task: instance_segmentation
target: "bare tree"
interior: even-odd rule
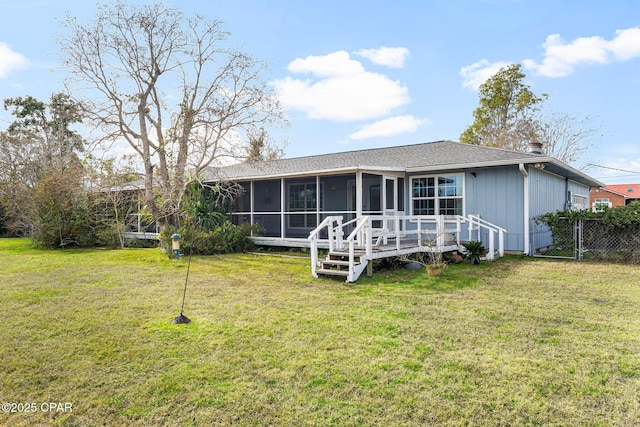
[[[590,117],[579,118],[573,115],[565,113],[553,113],[540,120],[540,139],[543,144],[543,148],[546,154],[556,158],[566,163],[572,163],[578,160],[580,156],[590,148],[590,142],[592,137],[598,132],[598,128]]]
[[[284,117],[276,100],[263,78],[265,64],[243,53],[223,46],[228,36],[219,21],[211,21],[201,16],[185,17],[182,11],[159,3],[152,5],[128,5],[122,2],[100,6],[96,20],[85,25],[68,16],[65,25],[70,34],[60,39],[64,65],[70,70],[74,93],[83,104],[89,118],[104,134],[103,142],[125,140],[139,157],[144,169],[145,182],[144,197],[147,207],[161,226],[169,225],[179,212],[183,194],[204,168],[218,165],[224,160],[246,158],[245,142],[256,135],[265,127],[284,123]]]

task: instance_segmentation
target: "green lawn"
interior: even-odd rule
[[[380,271],[353,284],[311,278],[308,258],[243,255],[192,258],[185,314],[193,320],[189,325],[170,324],[179,313],[188,259],[171,260],[155,249],[42,251],[29,248],[29,241],[0,239],[2,326],[0,330],[0,402],[35,403],[35,413],[0,413],[0,425],[17,426],[50,425],[73,426],[121,425],[212,426],[218,425],[297,426],[539,425],[636,425],[640,419],[640,267],[511,257],[475,267],[467,263],[449,266],[442,278],[433,278],[412,270]],[[48,410],[44,402],[71,404],[71,412]]]

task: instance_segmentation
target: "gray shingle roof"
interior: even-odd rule
[[[456,142],[445,140],[426,143],[360,150],[337,153],[232,165],[208,173],[205,179],[216,179],[239,180],[289,176],[345,170],[368,169],[377,168],[413,172],[423,171],[425,172],[449,169],[462,169],[523,163],[534,163],[542,161],[551,161],[562,169],[562,165],[591,181],[590,186],[597,182],[554,159],[544,156]]]

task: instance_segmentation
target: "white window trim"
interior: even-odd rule
[[[414,179],[429,178],[434,178],[435,186],[435,211],[437,215],[440,207],[438,202],[441,198],[437,196],[438,192],[438,177],[457,176],[462,177],[462,196],[458,197],[462,200],[462,216],[466,216],[466,184],[465,179],[466,175],[463,173],[443,173],[441,174],[417,175],[409,176],[408,188],[409,194],[409,212],[414,216],[414,208],[413,181]]]
[[[572,205],[572,210],[576,210],[587,209],[589,208],[589,196],[580,194],[576,194],[574,193],[571,201]]]
[[[287,229],[298,230],[312,229],[316,226],[308,227],[291,226],[291,216],[297,214],[312,215],[316,215],[316,223],[318,223],[318,218],[317,213],[322,212],[324,201],[324,194],[322,194],[324,187],[323,183],[320,183],[318,188],[317,180],[310,181],[287,183],[286,194],[286,207]],[[305,185],[305,187],[309,185],[316,185],[316,208],[313,210],[291,210],[290,201],[291,187],[296,185]]]

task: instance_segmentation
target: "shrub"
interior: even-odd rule
[[[225,253],[244,252],[254,247],[249,237],[258,233],[258,227],[246,223],[239,226],[233,224],[228,220],[209,230],[196,229],[191,226],[184,226],[177,229],[170,229],[164,230],[161,234],[161,240],[169,255],[172,255],[171,250],[171,237],[176,231],[181,237],[181,252],[184,254],[192,254],[209,255]]]
[[[69,247],[85,247],[95,245],[94,227],[91,220],[93,216],[89,207],[89,202],[87,194],[81,187],[79,178],[81,171],[70,168],[66,171],[53,173],[46,176],[40,181],[34,190],[34,226],[32,238],[36,245],[51,249]]]
[[[595,260],[606,260],[616,262],[638,262],[640,249],[640,202],[634,202],[622,207],[606,208],[601,212],[595,213],[587,210],[567,212],[548,213],[535,218],[536,223],[546,225],[552,233],[554,252],[560,251],[571,252],[575,248],[574,223],[578,220],[583,221],[582,234],[582,245],[584,259]]]

